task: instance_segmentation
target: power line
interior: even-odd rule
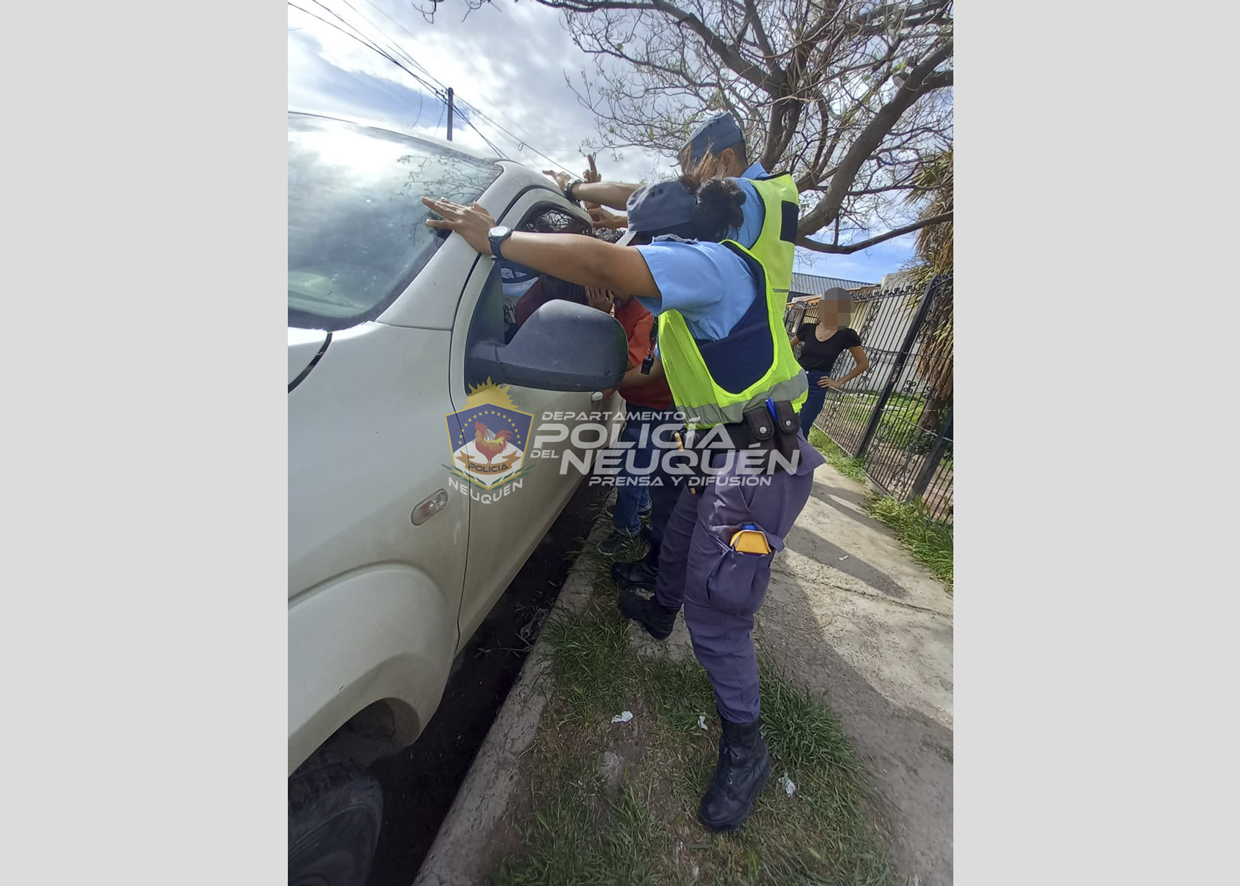
[[[498,130],[506,134],[518,147],[518,151],[526,148],[569,174],[574,175],[572,171],[562,164],[540,151],[527,141],[519,138],[501,126],[475,106],[462,102],[457,102],[468,107],[475,114],[483,120],[489,123]]]
[[[322,22],[336,28],[399,66],[442,102],[446,98],[444,94],[396,61],[386,50],[389,48],[423,72],[440,87],[446,89],[405,51],[396,43],[388,38],[388,47],[381,47],[374,38],[364,32],[354,24],[318,0],[312,0],[319,6],[350,27],[350,31],[346,31],[320,18]],[[377,31],[380,37],[387,38],[387,34],[348,2],[344,0],[345,4],[351,9],[368,25]],[[416,127],[421,118],[424,96],[422,90],[418,90],[419,105],[415,120],[410,128]],[[310,14],[307,10],[301,10]],[[442,108],[440,117],[442,120]]]
[[[530,133],[527,129],[494,106],[490,106],[493,112],[505,120],[515,128],[522,131],[525,135],[525,139],[517,139],[519,144],[529,144]],[[406,28],[397,20],[388,14],[372,0],[365,0],[365,2],[394,24],[409,37],[416,40],[416,36]],[[436,79],[428,70],[406,54],[406,58],[428,77],[437,83],[446,90],[446,86]],[[501,128],[496,122],[484,116],[492,125]],[[356,10],[348,0],[341,0],[349,7]],[[510,137],[517,138],[512,133],[505,130]]]
[[[446,101],[446,95],[420,78],[390,54],[364,35],[354,26],[316,0],[311,0],[333,14],[353,30],[349,31],[294,3],[289,0],[288,5],[294,8],[353,39],[385,58],[405,72],[442,101]]]
[[[416,128],[417,125],[420,121],[423,105],[423,94],[420,89],[418,92],[419,104],[417,114],[413,123],[410,127],[410,129]]]
[[[428,90],[442,102],[447,103],[446,86],[436,78],[377,26],[363,15],[347,0],[342,0],[354,13],[388,40],[392,50],[425,74],[435,85],[429,83],[411,70],[353,23],[318,0],[312,0],[315,4],[347,26],[348,30],[288,0],[288,5],[350,37],[390,61]],[[474,114],[508,137],[516,147],[518,152],[528,150],[570,174],[574,174],[570,169],[536,148],[527,140],[515,135],[474,105],[460,100],[456,103]],[[462,111],[461,117],[497,155],[503,156],[503,152],[498,149],[472,121],[465,117]],[[395,24],[410,37],[414,36],[402,25],[373,3],[367,0],[370,5]],[[523,128],[510,118],[506,118],[517,128]]]
[[[416,36],[406,28],[398,21],[384,11],[384,10],[371,0],[365,0],[369,5],[394,24],[407,35],[411,38],[417,40]],[[438,84],[441,88],[446,89],[447,87],[436,79],[428,70],[406,53],[405,57],[429,78]],[[357,12],[356,8],[347,0],[341,0],[350,8]],[[364,20],[370,21],[363,16]]]
[[[481,132],[476,125],[465,116],[464,112],[458,109],[456,114],[468,125],[469,125],[498,156],[503,157],[503,152],[498,148]]]
[[[549,162],[572,175],[572,170],[535,148],[528,138],[529,132],[514,120],[492,106],[493,111],[510,123],[513,127],[524,131],[526,137],[522,138],[503,127],[474,104],[460,101],[458,96],[458,104],[470,108],[480,118],[507,136],[517,148],[518,152],[528,149]],[[391,46],[420,71],[444,90],[448,88],[411,56],[406,52],[377,25],[360,12],[349,0],[340,0],[364,21],[389,39]],[[413,40],[418,39],[406,27],[371,0],[364,1]],[[474,124],[469,123],[476,132],[483,135]],[[484,138],[491,147],[499,153],[491,143]]]

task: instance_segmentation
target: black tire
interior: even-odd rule
[[[351,762],[335,761],[323,764],[303,766],[289,778],[289,885],[294,886],[365,886],[370,869],[382,821],[382,792],[377,780]]]

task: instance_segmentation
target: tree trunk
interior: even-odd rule
[[[951,395],[942,393],[937,389],[931,389],[927,394],[926,402],[918,422],[918,429],[927,432],[936,433],[941,425],[944,413],[951,400]]]

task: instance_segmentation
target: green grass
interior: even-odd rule
[[[856,757],[837,718],[768,661],[760,662],[764,732],[773,758],[772,777],[744,828],[726,837],[713,834],[695,821],[698,802],[715,769],[719,728],[711,685],[696,660],[639,655],[630,645],[628,624],[615,608],[615,587],[596,570],[596,594],[582,616],[556,615],[545,634],[553,651],[548,701],[528,763],[532,809],[520,827],[524,849],[500,863],[492,882],[501,886],[556,886],[563,884],[865,884],[871,886],[901,882],[889,858],[886,835]],[[598,770],[599,757],[609,749],[626,761],[620,788],[609,793]],[[622,726],[609,723],[621,710],[633,710],[635,719]],[[786,772],[797,788],[789,798],[778,779]],[[708,731],[698,728],[698,714],[707,714]]]
[[[604,797],[601,780],[592,770],[584,756],[569,759],[543,796],[534,817],[521,830],[529,850],[519,864],[504,858],[492,882],[506,886],[534,886],[540,884],[575,886],[655,884],[652,856],[658,851],[659,824],[650,810],[649,798],[641,795],[630,785],[614,798]],[[585,798],[601,798],[591,803]]]
[[[815,427],[811,427],[808,442],[822,453],[829,464],[845,476],[858,481],[865,482],[864,459],[847,456],[824,432]]]
[[[869,514],[896,531],[897,537],[917,561],[925,565],[932,574],[941,581],[949,594],[953,593],[953,527],[929,521],[923,505],[919,501],[903,504],[885,496],[875,496],[869,504]]]

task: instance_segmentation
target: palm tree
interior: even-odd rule
[[[954,257],[953,244],[954,222],[950,219],[921,229],[918,233],[915,255],[908,269],[917,285],[915,292],[921,292],[937,275],[948,275],[940,284],[939,292],[922,327],[918,342],[917,359],[918,372],[927,382],[926,401],[917,427],[934,433],[941,423],[944,410],[951,401],[953,389],[953,296],[951,278]],[[953,211],[953,153],[950,149],[928,160],[915,180],[916,190],[911,191],[907,201],[911,206],[924,202],[918,214],[923,219]]]

